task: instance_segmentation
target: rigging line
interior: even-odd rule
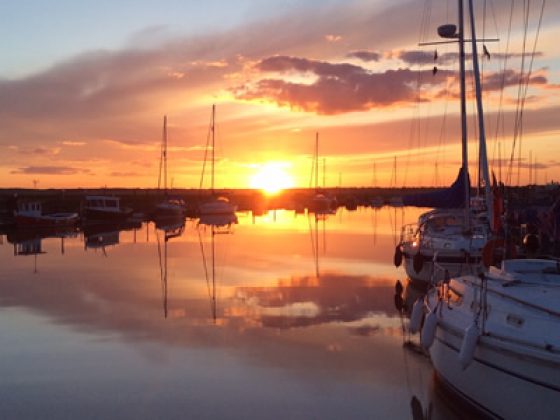
[[[531,55],[529,66],[526,77],[524,79],[524,90],[522,99],[521,110],[521,118],[523,113],[526,99],[528,94],[528,90],[531,76],[533,68],[534,60],[536,53],[536,49],[542,23],[543,16],[546,0],[543,0],[541,4],[541,9],[537,28],[532,50]]]
[[[207,288],[207,290],[209,298],[212,298],[211,290],[209,282],[208,270],[204,248],[204,247],[200,231],[200,229],[197,229],[202,258],[205,277]]]
[[[500,92],[498,106],[498,110],[497,114],[493,150],[493,160],[496,153],[496,149],[498,142],[499,133],[501,127],[501,132],[503,137],[505,134],[505,125],[503,109],[503,102],[505,85],[506,77],[506,71],[508,62],[509,54],[509,50],[511,35],[511,30],[513,17],[514,7],[514,1],[512,0],[511,3],[507,35],[506,44],[501,77],[500,84]],[[501,161],[499,164],[501,168]],[[495,162],[492,164],[495,165]]]
[[[436,176],[435,174],[436,179],[435,186],[438,186],[438,179],[437,170],[438,166],[437,165],[440,159],[440,156],[442,152],[443,146],[447,131],[446,128],[447,118],[449,99],[449,77],[446,82],[445,93],[444,111],[440,130],[440,134],[438,144],[436,150]]]
[[[511,162],[512,166],[515,154],[515,147],[519,137],[519,140],[517,170],[517,185],[520,186],[521,158],[521,150],[522,148],[520,132],[520,127],[521,121],[520,116],[521,100],[523,89],[523,81],[525,70],[525,60],[528,29],[529,9],[527,0],[523,2],[524,29],[522,47],[521,67],[519,76],[518,85],[517,102],[516,107],[514,127],[513,140],[511,156]]]
[[[163,278],[164,278],[163,274],[163,270],[162,257],[160,241],[159,234],[156,227],[156,236],[157,242],[158,254],[160,273],[160,280],[162,291],[162,295],[164,291],[164,285]]]
[[[213,123],[212,118],[212,114],[211,112],[211,117],[208,129],[204,155],[202,171],[201,176],[199,189],[203,188],[204,177],[206,164],[207,162],[208,152],[211,136],[211,132]]]

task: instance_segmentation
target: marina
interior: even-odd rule
[[[48,5],[33,1],[5,4],[3,38],[9,42],[0,65],[0,222],[0,419],[369,419],[460,420],[464,419],[555,420],[560,410],[560,134],[560,54],[556,41],[560,17],[560,3],[498,0],[392,1],[334,0],[327,2],[293,1],[181,2]]]

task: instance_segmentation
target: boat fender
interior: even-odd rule
[[[403,254],[402,251],[401,246],[400,244],[396,246],[394,256],[394,263],[395,267],[399,267],[402,263]]]
[[[412,309],[409,325],[409,332],[414,334],[420,331],[421,324],[424,313],[423,306],[424,308],[423,298],[418,298],[415,302]]]
[[[438,305],[436,305],[428,315],[425,320],[421,333],[420,341],[423,348],[427,350],[431,347],[435,338],[435,334],[438,320],[437,319],[437,311]]]
[[[474,321],[465,331],[459,354],[459,361],[461,366],[463,370],[467,368],[470,364],[474,358],[474,354],[480,334],[480,330]]]
[[[418,274],[422,269],[424,264],[424,260],[423,256],[419,250],[413,257],[413,267],[414,271]]]
[[[401,295],[404,290],[404,288],[400,280],[397,280],[395,284],[395,293]]]

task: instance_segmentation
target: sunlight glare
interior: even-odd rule
[[[292,188],[294,185],[294,178],[284,169],[288,164],[275,162],[269,162],[258,166],[258,171],[251,177],[250,184],[251,188],[259,189],[270,195],[278,193],[278,192],[287,188]]]

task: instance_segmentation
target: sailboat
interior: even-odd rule
[[[333,206],[334,208],[334,200],[330,197],[320,191],[319,184],[319,174],[318,170],[319,162],[319,136],[316,132],[315,143],[315,149],[312,169],[313,169],[315,188],[315,194],[313,197],[309,206],[309,211],[313,212],[317,214],[330,214],[334,213]]]
[[[230,202],[228,198],[215,195],[215,126],[216,107],[213,103],[212,107],[211,126],[210,124],[211,135],[211,193],[212,197],[211,200],[204,202],[199,205],[198,211],[200,216],[219,215],[234,215],[237,209],[236,205]],[[201,184],[201,188],[204,174],[205,164],[204,164]]]
[[[468,146],[466,104],[464,39],[461,25],[458,34],[456,25],[443,25],[438,28],[439,36],[459,43],[461,132],[462,164],[455,182],[447,189],[428,193],[404,196],[402,200],[405,206],[430,207],[437,209],[421,214],[416,224],[402,226],[401,239],[395,250],[395,264],[399,265],[403,258],[406,273],[413,280],[424,282],[436,282],[450,276],[459,275],[481,267],[483,248],[492,235],[491,228],[493,221],[492,194],[488,167],[483,120],[479,119],[479,162],[483,174],[485,196],[482,201],[487,208],[471,207],[470,184],[468,166]]]
[[[177,217],[184,217],[186,210],[186,205],[182,197],[169,195],[167,189],[167,148],[168,140],[167,121],[167,117],[165,114],[163,122],[163,127],[162,144],[160,162],[160,172],[158,180],[158,188],[159,190],[162,171],[163,171],[163,181],[164,199],[156,205],[154,213],[154,218]]]
[[[436,373],[441,382],[483,412],[493,417],[506,419],[557,418],[560,411],[560,287],[560,262],[556,260],[534,259],[504,259],[499,268],[490,266],[488,270],[459,276],[444,281],[429,291],[425,300],[415,303],[411,317],[411,328],[420,320],[423,312],[427,313],[421,333],[421,343],[429,352]],[[472,41],[472,55],[479,123],[483,120],[480,81],[472,0],[468,0]],[[463,1],[459,0],[459,20],[458,41],[463,44]],[[483,158],[482,172],[487,172],[487,164]],[[481,146],[484,146],[484,134],[481,130]]]

